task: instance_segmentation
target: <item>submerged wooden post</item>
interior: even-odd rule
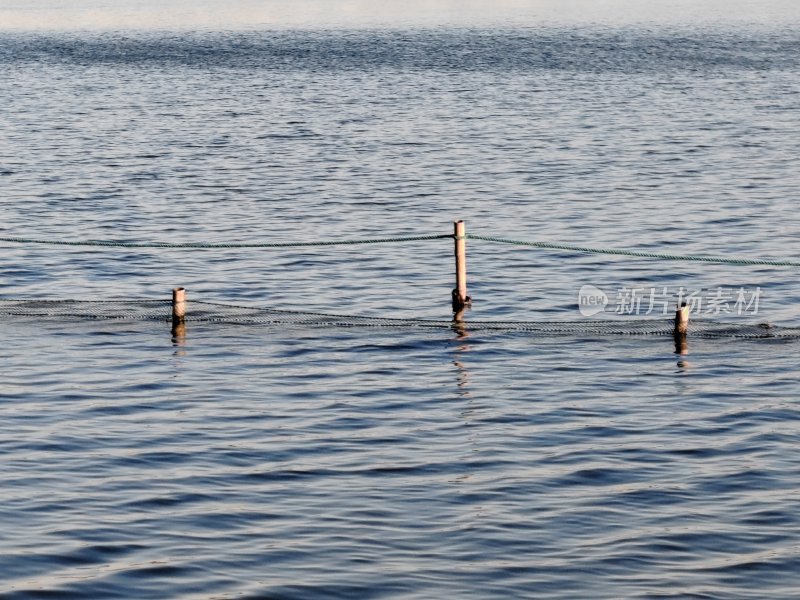
[[[456,285],[452,292],[452,304],[453,312],[459,314],[467,306],[471,305],[471,299],[467,294],[466,244],[466,230],[464,220],[454,222]]]
[[[684,355],[688,353],[688,343],[687,339],[690,308],[685,301],[676,310],[674,325],[674,329],[675,353]]]
[[[186,292],[185,288],[180,287],[172,289],[172,332],[174,337],[183,337],[185,334],[186,297]]]

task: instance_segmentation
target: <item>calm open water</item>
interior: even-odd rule
[[[800,415],[797,340],[691,340],[688,356],[676,356],[670,339],[586,335],[540,337],[519,333],[354,328],[252,327],[190,322],[185,340],[173,339],[165,322],[3,319],[0,324],[3,370],[0,393],[0,598],[293,598],[797,598],[800,594]],[[667,20],[470,23],[341,27],[169,28],[35,27],[35,12],[0,6],[11,25],[0,33],[0,236],[76,240],[260,242],[450,233],[452,219],[464,218],[473,234],[658,251],[798,259],[800,126],[800,19],[671,22]],[[243,305],[361,315],[440,319],[449,317],[453,249],[446,239],[399,245],[267,250],[197,250],[65,248],[4,243],[0,257],[0,298],[161,298],[182,284],[192,298]],[[467,319],[580,321],[577,290],[590,283],[615,299],[622,288],[761,291],[758,313],[705,315],[734,322],[800,324],[800,284],[796,269],[702,265],[530,249],[469,242],[470,291],[476,302]]]

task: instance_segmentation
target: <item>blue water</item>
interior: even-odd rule
[[[798,341],[690,340],[688,355],[676,355],[670,339],[579,334],[547,337],[509,332],[262,326],[188,323],[185,338],[173,338],[164,322],[2,318],[3,368],[0,397],[0,598],[796,598],[800,592]],[[800,34],[779,19],[756,23],[598,23],[251,29],[8,29],[0,32],[0,236],[68,240],[263,242],[451,233],[453,219],[465,219],[472,234],[658,251],[797,259],[800,134]],[[449,317],[453,249],[446,239],[407,244],[268,250],[178,250],[39,246],[4,243],[0,257],[0,298],[99,299],[164,298],[175,285],[187,286],[190,299],[342,314],[440,319]],[[719,316],[735,322],[800,323],[796,269],[666,262],[515,247],[469,241],[471,320],[582,320],[575,300],[586,283],[613,294],[622,287],[763,290],[757,314]]]

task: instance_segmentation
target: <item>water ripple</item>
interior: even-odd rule
[[[173,336],[163,322],[1,320],[4,371],[0,395],[0,532],[0,599],[87,598],[794,598],[799,585],[796,341],[691,340],[689,355],[675,356],[671,340],[482,332],[258,327],[189,322],[185,336]],[[792,202],[798,188],[798,36],[790,28],[552,27],[480,29],[191,33],[4,33],[0,38],[2,115],[0,231],[33,237],[174,241],[287,241],[449,232],[453,218],[465,218],[471,229],[525,239],[684,252],[793,258],[799,221]],[[408,246],[224,252],[6,246],[0,259],[0,290],[5,298],[164,298],[175,285],[188,286],[191,299],[324,312],[448,320],[453,247],[438,240]],[[797,323],[800,288],[785,269],[663,263],[470,243],[471,320],[578,319],[576,292],[588,282],[613,294],[623,286],[764,289],[757,322]]]

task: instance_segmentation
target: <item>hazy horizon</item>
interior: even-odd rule
[[[700,3],[692,0],[666,0],[645,3],[635,0],[426,0],[386,1],[352,0],[232,0],[223,5],[211,0],[173,0],[167,3],[150,0],[29,0],[24,4],[19,0],[0,0],[0,30],[87,30],[144,29],[232,29],[332,27],[491,26],[526,26],[568,24],[600,24],[614,26],[652,23],[677,25],[702,23],[706,25],[788,25],[800,22],[800,3],[792,0],[770,0],[766,2],[709,0]]]

